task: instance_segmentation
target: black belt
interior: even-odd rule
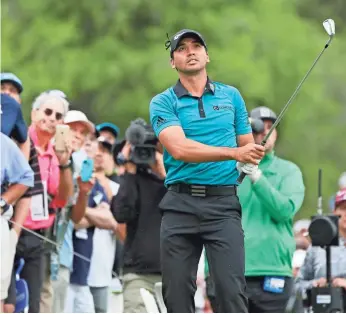
[[[169,185],[168,190],[173,191],[179,193],[183,193],[188,194],[192,196],[202,197],[211,196],[229,196],[236,195],[237,193],[237,187],[234,185],[226,186],[222,186],[200,185],[190,185],[182,183],[177,184]]]

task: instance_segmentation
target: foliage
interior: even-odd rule
[[[42,0],[2,0],[2,69],[14,72],[24,81],[24,115],[29,119],[30,105],[37,94],[46,89],[61,89],[68,95],[74,109],[82,109],[94,122],[110,121],[116,123],[124,130],[131,119],[140,116],[148,119],[148,103],[153,96],[175,83],[177,75],[169,66],[169,55],[164,46],[167,32],[171,35],[181,28],[194,28],[204,34],[208,44],[211,61],[209,71],[211,78],[238,87],[244,96],[249,110],[260,104],[268,105],[278,112],[283,107],[327,40],[321,22],[326,18],[335,16],[323,16],[325,12],[336,14],[337,30],[345,30],[345,0],[329,2],[319,0],[320,6],[314,5],[315,1],[265,0],[260,1],[250,0],[179,0],[171,1],[149,0],[102,0],[64,1]],[[345,170],[345,150],[340,146],[344,141],[346,110],[345,73],[342,58],[346,49],[345,33],[340,32],[302,89],[279,128],[280,137],[277,149],[277,154],[297,163],[302,169],[307,189],[303,209],[298,216],[309,215],[315,210],[317,185],[316,181],[318,169],[323,167],[325,204],[327,199],[337,188],[336,182],[340,173]]]

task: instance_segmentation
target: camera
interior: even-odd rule
[[[253,118],[249,117],[249,121],[252,129],[252,132],[256,134],[261,133],[264,131],[264,123],[261,119],[255,118]]]
[[[131,145],[131,150],[130,155],[128,160],[126,160],[122,153],[118,152],[115,159],[118,165],[123,165],[128,161],[132,162],[138,166],[146,167],[150,164],[155,163],[156,146],[158,141],[153,130],[151,126],[145,122],[142,118],[137,118],[136,120],[131,121],[130,125],[126,130],[125,135],[125,139],[120,147],[122,148],[127,140]]]
[[[321,186],[322,178],[322,170],[319,168],[318,179],[318,214],[311,217],[311,223],[308,230],[312,246],[321,247],[325,249],[326,253],[326,273],[327,287],[314,287],[311,291],[311,303],[313,312],[324,313],[342,313],[344,309],[343,291],[342,288],[333,287],[331,283],[332,276],[331,275],[331,247],[339,245],[339,225],[338,223],[339,217],[331,214],[323,215],[322,206],[322,190]]]
[[[334,215],[322,215],[318,215],[312,216],[312,220],[309,229],[309,233],[313,247],[314,246],[325,248],[326,252],[326,272],[327,286],[323,287],[313,288],[311,291],[311,299],[313,311],[321,313],[342,313],[344,308],[343,293],[342,288],[331,287],[331,246],[339,246],[339,232],[338,223],[339,217]]]

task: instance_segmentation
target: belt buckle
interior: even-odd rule
[[[205,186],[195,185],[191,185],[190,188],[190,195],[196,197],[205,197],[207,196],[206,191],[207,193],[207,187]]]

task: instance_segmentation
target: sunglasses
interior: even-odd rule
[[[52,115],[54,111],[52,109],[46,108],[44,111],[44,112],[46,116],[50,116]],[[61,120],[63,118],[63,114],[58,112],[55,112],[55,116],[56,120]]]

